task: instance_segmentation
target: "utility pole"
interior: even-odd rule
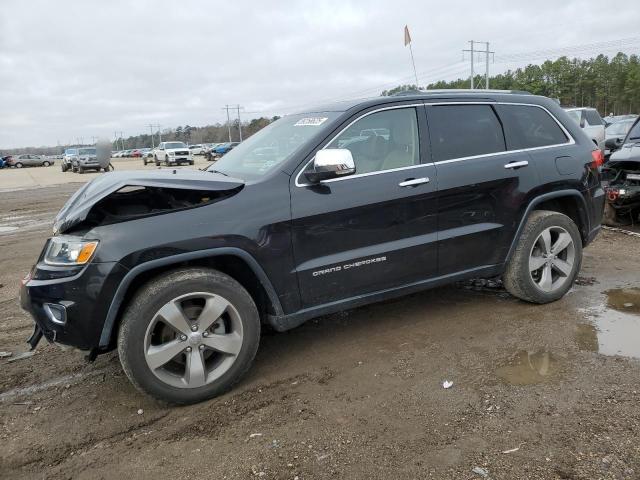
[[[121,150],[125,150],[124,145],[123,132],[121,131],[116,131],[115,130],[114,135],[116,138],[116,146],[118,137],[119,136],[121,143]]]
[[[477,53],[481,53],[485,55],[485,88],[489,90],[489,60],[490,54],[493,59],[494,52],[489,50],[489,46],[490,46],[489,42],[482,42],[470,40],[472,41],[469,41],[470,45],[470,49],[463,50],[463,57],[465,52],[470,52],[470,69],[471,73],[470,78],[470,88],[473,89],[475,88],[474,84],[475,78],[474,68],[475,54]],[[486,49],[484,51],[480,50],[475,50],[475,44],[485,44]]]
[[[226,110],[227,117],[227,121],[228,131],[229,142],[232,142],[231,132],[230,119],[229,111],[232,107],[228,106],[230,105],[224,105],[226,106],[222,108],[222,110]]]
[[[237,106],[236,104],[238,122],[239,136],[239,141],[242,142],[243,140],[242,135],[242,131],[240,115],[240,110],[242,107],[238,104]]]
[[[162,141],[160,129],[161,125],[157,124],[147,124],[147,125],[150,129],[152,145],[152,148],[155,148],[154,141],[154,136],[153,129],[155,126],[158,130],[159,134],[159,143],[162,143]]]

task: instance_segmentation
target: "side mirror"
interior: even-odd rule
[[[355,165],[350,149],[324,149],[318,151],[315,156],[312,170],[304,174],[307,180],[312,183],[319,183],[321,181],[353,174],[357,171]]]

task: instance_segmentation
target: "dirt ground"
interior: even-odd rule
[[[446,287],[317,319],[286,334],[265,334],[253,369],[232,392],[211,401],[190,407],[168,408],[138,393],[125,378],[115,352],[101,356],[93,363],[86,363],[81,353],[41,343],[34,356],[9,363],[9,359],[28,349],[24,342],[33,324],[18,307],[18,283],[35,260],[50,230],[52,218],[78,183],[38,189],[0,192],[0,351],[13,353],[0,361],[0,478],[109,478],[243,478],[290,479],[367,478],[546,479],[640,478],[640,280],[640,238],[605,230],[586,251],[579,283],[562,301],[538,307],[514,299],[492,283],[478,282]],[[443,389],[445,379],[454,382],[451,388]]]

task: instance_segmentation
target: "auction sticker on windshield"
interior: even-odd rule
[[[309,117],[307,118],[303,118],[297,121],[294,125],[295,126],[318,126],[325,122],[328,118],[326,117]]]

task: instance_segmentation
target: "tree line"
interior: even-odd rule
[[[640,112],[640,58],[636,54],[628,55],[620,52],[612,58],[602,55],[586,60],[575,58],[561,57],[554,61],[548,60],[539,65],[530,64],[525,67],[499,74],[490,77],[489,85],[491,89],[520,90],[557,99],[564,106],[586,106],[595,107],[604,115],[611,113],[618,115]],[[450,81],[440,81],[427,85],[425,89],[455,89],[470,88],[470,78],[460,79]],[[404,91],[417,89],[417,85],[401,85],[392,89],[383,91],[381,95],[391,95]],[[475,85],[484,85],[484,76],[478,74],[474,80]]]
[[[153,145],[157,146],[160,141],[182,141],[189,144],[210,143],[219,143],[229,141],[229,129],[231,133],[231,141],[239,141],[238,121],[236,120],[228,126],[220,123],[198,127],[188,125],[169,128],[154,132],[153,137]],[[124,142],[124,149],[131,149],[152,147],[152,134],[146,133],[115,140],[111,143],[113,150],[121,150]],[[45,155],[58,155],[63,153],[65,149],[78,146],[79,145],[67,145],[16,148],[5,152],[15,155],[26,153]],[[280,117],[275,116],[270,118],[264,117],[256,118],[249,121],[242,122],[242,136],[244,140]]]
[[[187,125],[155,132],[153,135],[153,145],[157,145],[160,141],[182,141],[188,144],[215,143],[228,142],[231,134],[231,141],[240,141],[240,133],[238,119],[228,125],[219,123],[200,127]],[[114,140],[113,145],[113,150],[121,150],[124,141],[124,149],[132,149],[150,147],[152,146],[152,139],[151,134],[140,134],[126,138]],[[264,117],[256,118],[246,122],[242,122],[242,138],[245,139],[279,118],[278,115],[270,118]]]

